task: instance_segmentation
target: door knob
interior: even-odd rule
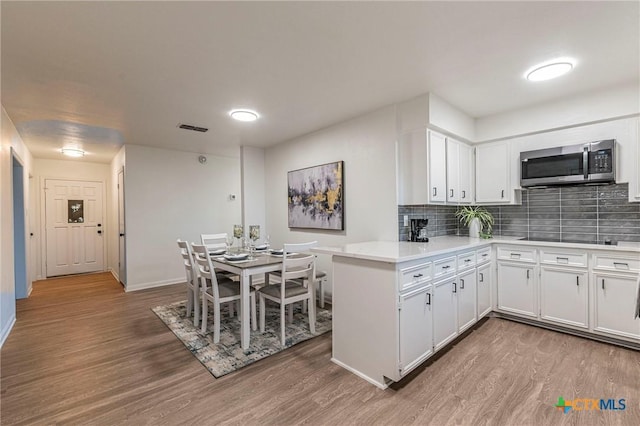
[[[120,233],[119,236],[122,237],[125,235],[124,233]]]
[[[98,230],[97,233],[100,234],[103,232],[100,230]]]

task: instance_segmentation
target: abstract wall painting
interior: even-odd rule
[[[288,227],[293,228],[308,228],[330,230],[344,230],[343,161],[325,164],[288,172]]]

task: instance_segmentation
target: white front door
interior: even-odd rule
[[[46,265],[47,277],[70,274],[104,271],[104,263],[103,184],[99,182],[92,182],[45,179],[46,249]]]
[[[118,174],[118,215],[119,237],[119,281],[126,286],[126,268],[125,245],[125,226],[124,203],[124,168]]]

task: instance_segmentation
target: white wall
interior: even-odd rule
[[[272,246],[277,247],[286,242],[291,243],[317,240],[322,246],[339,246],[347,243],[374,240],[394,240],[398,239],[395,152],[396,122],[395,106],[390,106],[357,118],[267,149],[265,153],[266,211],[267,227],[272,238]],[[293,170],[340,160],[344,161],[344,193],[345,231],[326,231],[288,228],[287,189],[287,172]],[[320,255],[317,267],[331,273],[331,265],[329,256]]]
[[[103,213],[107,211],[106,207],[112,195],[108,184],[110,179],[109,166],[105,164],[88,162],[81,160],[65,160],[35,159],[33,166],[35,185],[38,195],[36,199],[36,205],[38,220],[38,226],[34,235],[34,242],[37,246],[36,255],[36,263],[37,279],[46,279],[46,270],[45,266],[46,254],[45,236],[46,232],[45,221],[45,198],[44,187],[46,179],[78,180],[102,182],[105,189]],[[104,233],[108,234],[113,224],[107,214],[103,219]],[[108,248],[108,242],[105,241],[105,258]]]
[[[640,113],[640,88],[637,83],[588,93],[522,109],[476,119],[476,136],[475,141],[479,142],[517,136],[535,132],[547,131],[564,127],[623,117]]]
[[[14,268],[13,196],[13,183],[12,171],[13,157],[12,150],[23,165],[24,200],[30,200],[29,176],[32,172],[33,159],[3,107],[2,108],[1,124],[0,167],[0,197],[1,201],[0,218],[0,347],[4,343],[16,319]],[[25,210],[25,223],[29,225],[32,206],[26,205]],[[30,240],[26,236],[26,253],[32,252]],[[27,272],[31,269],[32,260],[27,256]],[[28,292],[31,292],[31,281],[28,275]]]
[[[241,147],[241,154],[242,184],[242,214],[245,233],[248,236],[249,225],[259,225],[261,232],[261,241],[263,241],[269,233],[266,227],[265,198],[265,154],[264,149],[251,147]]]
[[[137,145],[126,145],[125,192],[127,291],[185,281],[185,275],[175,239],[181,238],[191,242],[200,240],[200,233],[232,232],[232,225],[241,221],[241,184],[239,150],[236,158],[209,156],[206,164],[199,164],[197,154],[187,152],[154,148]],[[237,194],[236,200],[231,201],[228,194]]]
[[[441,98],[432,93],[429,93],[429,123],[431,128],[451,133],[461,139],[468,141],[476,141],[475,120]]]

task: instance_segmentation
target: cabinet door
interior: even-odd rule
[[[476,285],[476,273],[475,268],[458,276],[458,287],[457,291],[458,305],[458,332],[460,333],[471,326],[476,322],[477,316]]]
[[[511,195],[509,173],[510,173],[509,162],[509,147],[505,142],[482,145],[476,147],[476,182],[475,195],[477,203],[509,203]]]
[[[631,275],[627,276],[603,274],[594,274],[595,286],[595,307],[594,330],[625,337],[639,339],[640,337],[640,319],[634,319],[635,306],[637,298],[637,277]]]
[[[399,205],[415,205],[428,203],[427,172],[427,153],[426,130],[422,129],[414,132],[402,135],[398,141],[397,153],[398,157],[398,183]]]
[[[460,142],[458,155],[459,155],[458,167],[459,173],[459,193],[458,202],[461,204],[470,204],[474,203],[473,178],[473,148]]]
[[[445,203],[447,194],[446,191],[446,145],[445,136],[429,130],[428,133],[429,140],[428,147],[428,155],[429,199],[430,203]]]
[[[491,262],[477,268],[477,305],[478,319],[482,318],[490,312],[492,308],[491,303]]]
[[[498,267],[497,288],[498,286],[498,308],[503,311],[525,316],[537,318],[536,282],[533,266],[499,262]]]
[[[588,327],[588,275],[586,271],[567,269],[548,267],[542,267],[540,280],[541,292],[540,310],[541,318],[553,322],[586,328]]]
[[[451,278],[434,284],[433,314],[434,336],[434,349],[438,350],[452,340],[457,336],[457,282],[455,278]]]
[[[410,292],[400,296],[399,341],[400,341],[399,366],[401,375],[410,370],[433,353],[432,295],[431,286],[427,286]]]
[[[447,150],[446,169],[447,183],[447,202],[452,203],[458,203],[460,194],[459,181],[459,157],[460,143],[448,137],[446,142]]]

